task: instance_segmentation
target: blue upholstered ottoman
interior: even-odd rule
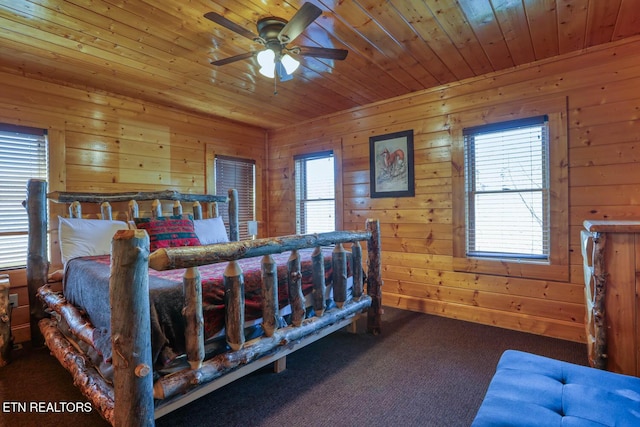
[[[488,388],[486,395],[473,423],[472,427],[491,426],[564,426],[640,426],[640,378],[628,376],[577,365],[519,351],[507,350],[502,356],[497,366],[497,370]]]

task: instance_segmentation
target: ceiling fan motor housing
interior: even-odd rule
[[[282,44],[278,38],[278,36],[283,28],[284,28],[288,21],[281,18],[273,17],[269,17],[258,20],[257,27],[260,38],[264,40],[266,45],[276,42],[279,47]]]

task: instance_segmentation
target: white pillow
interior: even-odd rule
[[[62,262],[65,264],[69,260],[73,258],[85,256],[104,255],[110,254],[112,238],[118,230],[125,230],[129,228],[127,223],[123,221],[107,220],[95,220],[75,218],[68,218],[58,217],[59,223],[59,236]]]
[[[197,220],[193,220],[195,232],[202,245],[207,245],[211,244],[229,242],[229,240],[226,229],[221,217],[212,218]]]

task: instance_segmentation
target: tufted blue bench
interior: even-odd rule
[[[492,426],[561,426],[565,427],[582,426],[640,426],[640,378],[613,373],[514,350],[507,350],[502,356],[480,407],[471,427]]]

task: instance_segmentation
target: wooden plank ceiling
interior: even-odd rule
[[[256,34],[258,19],[274,15],[289,20],[304,2],[291,0],[0,0],[0,70],[86,89],[112,92],[160,104],[223,117],[268,129],[276,128],[358,106],[609,42],[640,34],[640,1],[629,0],[311,0],[323,12],[291,45],[349,49],[348,57],[343,61],[301,57],[302,64],[290,81],[278,83],[259,74],[255,57],[222,66],[212,66],[211,61],[262,49],[261,45],[202,17],[211,10]]]

